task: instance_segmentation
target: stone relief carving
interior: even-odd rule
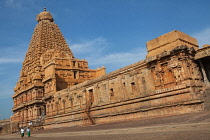
[[[174,55],[172,56],[168,56],[168,58],[163,58],[156,61],[156,63],[151,64],[150,68],[151,70],[154,81],[156,88],[156,89],[165,88],[182,83],[182,81],[189,80],[200,80],[202,79],[202,75],[201,74],[198,66],[190,55],[181,51],[181,52],[176,54],[172,53]]]

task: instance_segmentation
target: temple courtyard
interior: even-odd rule
[[[47,130],[32,131],[31,137],[24,137],[23,139],[29,140],[141,140],[199,140],[210,140],[210,111],[204,111],[202,112],[192,113],[174,116],[168,116],[157,118],[120,122],[105,124],[96,125],[64,128],[51,129]],[[22,139],[19,134],[20,133],[14,133],[16,134],[6,135],[0,136],[0,140],[11,140]]]

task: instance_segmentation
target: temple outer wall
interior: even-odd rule
[[[203,89],[203,79],[197,63],[194,58],[196,51],[192,48],[185,46],[179,46],[171,50],[155,56],[146,59],[105,75],[95,79],[84,82],[75,86],[55,93],[51,100],[55,102],[55,108],[53,111],[47,110],[45,122],[42,126],[46,129],[61,127],[66,127],[82,125],[88,125],[93,122],[97,124],[129,120],[172,115],[194,112],[204,110],[204,101],[202,87]],[[50,107],[53,102],[45,104]]]

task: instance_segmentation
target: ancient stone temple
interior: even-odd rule
[[[56,92],[61,90],[78,84],[84,81],[92,79],[105,74],[105,67],[99,68],[97,70],[93,70],[88,68],[88,63],[86,60],[82,60],[75,58],[69,47],[66,42],[58,26],[54,22],[54,20],[50,13],[46,11],[45,7],[44,11],[37,15],[37,19],[36,19],[38,23],[34,30],[34,32],[27,52],[23,64],[19,79],[15,88],[14,87],[15,94],[13,95],[14,103],[14,108],[12,109],[14,112],[13,120],[25,124],[30,121],[35,119],[39,116],[46,113],[46,103],[51,101],[52,95]]]
[[[179,114],[202,111],[206,109],[210,109],[209,80],[210,82],[210,45],[205,45],[200,49],[196,39],[186,34],[176,30],[163,35],[146,43],[148,53],[145,59],[105,75],[105,67],[94,70],[88,69],[88,64],[86,60],[79,60],[74,57],[59,29],[49,12],[45,11],[40,13],[37,17],[38,24],[35,28],[29,48],[24,61],[19,80],[15,88],[15,94],[13,95],[14,103],[12,121],[19,123],[19,126],[26,126],[30,121],[36,127],[50,128],[104,123],[162,116]]]

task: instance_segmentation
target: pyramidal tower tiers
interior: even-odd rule
[[[75,58],[67,43],[60,30],[57,24],[55,24],[52,15],[44,7],[44,11],[38,14],[36,19],[38,23],[35,28],[32,37],[30,44],[23,63],[21,72],[20,73],[20,77],[15,88],[14,87],[15,94],[13,95],[14,105],[13,110],[14,114],[12,120],[18,122],[23,125],[35,119],[45,113],[46,108],[45,104],[47,100],[50,100],[57,91],[67,88],[87,80],[92,79],[105,74],[105,67],[99,68],[97,70],[93,70],[88,68],[88,62],[85,60],[80,60]]]

